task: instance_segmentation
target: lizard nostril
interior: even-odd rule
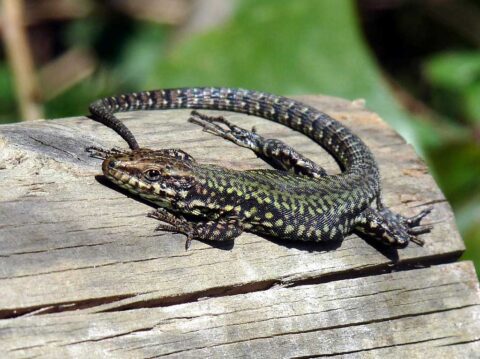
[[[114,168],[116,165],[116,161],[112,160],[110,160],[108,164],[109,169],[110,168]]]

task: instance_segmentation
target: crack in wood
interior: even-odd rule
[[[133,330],[126,332],[94,339],[90,339],[63,344],[59,345],[60,346],[64,347],[65,346],[70,346],[83,343],[90,342],[97,342],[112,339],[126,336],[137,333],[146,332],[153,330],[155,327],[155,325],[150,327]]]
[[[388,345],[383,346],[379,346],[363,349],[348,351],[330,353],[318,354],[314,354],[306,356],[296,356],[291,359],[301,359],[314,358],[331,357],[335,356],[352,354],[371,351],[380,349],[400,347],[417,344],[436,341],[449,338],[452,336],[442,336],[438,337],[431,338],[415,341],[411,341],[403,343]]]
[[[62,148],[55,146],[51,143],[46,142],[36,138],[31,135],[28,135],[29,138],[38,143],[46,147],[49,147],[54,149],[62,153],[64,153],[73,158],[82,162],[86,162],[84,160],[75,154],[65,150]]]
[[[108,242],[103,242],[87,244],[81,244],[69,246],[51,248],[39,250],[34,250],[22,252],[13,252],[6,254],[0,254],[0,258],[7,258],[22,255],[36,254],[41,253],[45,253],[53,251],[59,251],[61,250],[70,249],[88,247],[102,246],[102,245],[114,243],[116,241],[106,241]],[[5,279],[12,278],[14,277],[0,277],[0,279]],[[37,273],[35,274],[39,274],[41,273]]]
[[[441,345],[439,346],[444,347],[452,346],[463,345],[478,342],[480,342],[480,338],[475,338],[477,339],[462,341],[460,341],[452,343]]]
[[[112,308],[102,309],[97,312],[112,312],[148,308],[163,307],[193,302],[210,298],[250,293],[278,287],[293,287],[325,283],[373,276],[394,272],[411,270],[427,267],[436,264],[442,264],[454,261],[457,257],[448,256],[444,258],[434,255],[429,262],[412,260],[411,262],[404,262],[393,265],[385,264],[374,266],[370,266],[352,271],[351,269],[304,279],[298,279],[293,281],[287,277],[276,280],[253,282],[237,286],[225,286],[194,292],[145,300],[141,297],[150,293],[155,293],[155,291],[123,295],[114,300],[99,298],[81,301],[58,303],[36,307],[0,310],[0,319],[19,317],[37,311],[39,315],[44,314],[77,310],[79,305],[82,309],[91,308],[111,303]],[[141,262],[155,260],[156,258],[133,260],[128,262]],[[101,267],[116,265],[117,262],[94,266]],[[44,307],[53,308],[50,310],[40,311]],[[75,269],[68,269],[54,272],[63,272]],[[126,299],[128,303],[120,304]],[[120,303],[115,305],[116,301]]]
[[[121,295],[76,301],[74,302],[66,302],[49,305],[17,308],[13,309],[6,309],[0,310],[0,320],[5,319],[17,318],[25,316],[41,314],[41,315],[46,314],[79,310],[97,306],[136,296],[131,294],[129,295]]]
[[[442,310],[436,310],[419,313],[414,313],[376,319],[350,323],[323,327],[319,327],[301,331],[287,331],[277,335],[259,336],[252,338],[231,341],[214,345],[204,345],[200,347],[196,347],[175,351],[163,353],[162,355],[168,355],[186,353],[202,349],[210,349],[227,345],[237,344],[247,342],[251,342],[257,340],[267,339],[292,335],[302,335],[302,334],[333,330],[353,327],[403,319],[430,315],[445,312],[454,311],[476,306],[480,306],[477,304],[470,305],[467,305],[449,308]],[[391,347],[409,345],[450,338],[454,336],[441,336],[443,337],[430,338],[423,340],[390,345],[386,346],[381,346],[353,351],[323,354],[315,354],[303,358],[318,357],[324,357],[354,353],[358,352],[367,351]]]

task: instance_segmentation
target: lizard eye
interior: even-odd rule
[[[145,177],[148,181],[155,182],[159,180],[161,176],[160,171],[153,169],[152,169],[145,171],[144,174]]]

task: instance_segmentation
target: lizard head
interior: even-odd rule
[[[170,203],[184,192],[189,190],[196,182],[193,167],[195,160],[189,155],[183,151],[175,149],[152,150],[144,148],[126,152],[110,153],[104,160],[102,164],[102,169],[104,174],[110,181],[134,194],[138,195],[147,200],[155,203],[163,207],[168,207]]]

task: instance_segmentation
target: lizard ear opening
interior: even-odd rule
[[[174,175],[172,176],[164,176],[162,182],[166,184],[167,186],[176,190],[188,190],[194,185],[195,179],[193,176],[178,176]]]

